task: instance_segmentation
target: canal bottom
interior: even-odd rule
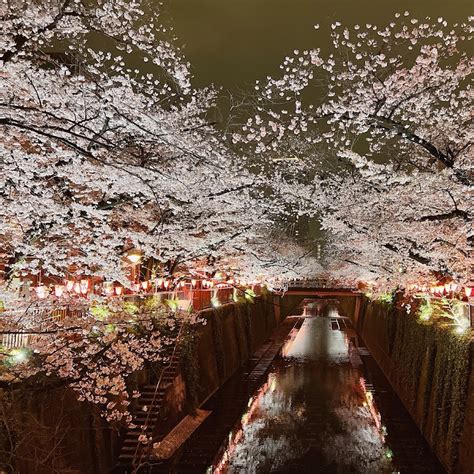
[[[168,472],[259,473],[440,473],[444,471],[375,362],[359,340],[347,319],[341,319],[335,306],[326,305],[318,310],[318,315],[306,317],[300,326],[290,332],[280,352],[261,381],[247,393],[242,373],[236,374],[208,404],[213,413],[191,438],[180,459]],[[211,461],[208,456],[214,448],[214,457]],[[221,440],[220,448],[216,451],[217,439]]]

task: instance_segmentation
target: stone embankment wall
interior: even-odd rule
[[[354,322],[366,345],[415,421],[420,430],[448,472],[453,473],[472,474],[474,470],[474,346],[468,337],[454,334],[452,330],[434,324],[420,323],[414,315],[386,304],[371,302],[364,298],[358,321]]]
[[[183,354],[183,377],[186,383],[189,402],[195,406],[200,404],[214,393],[250,356],[261,344],[267,340],[281,320],[278,314],[273,297],[268,295],[255,298],[254,303],[245,303],[229,304],[203,311],[202,315],[207,323],[199,329],[194,339],[188,346]]]

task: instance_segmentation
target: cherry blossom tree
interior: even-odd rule
[[[325,54],[319,49],[297,51],[283,60],[281,75],[256,83],[254,99],[257,112],[233,136],[234,143],[244,149],[249,146],[265,160],[287,160],[289,180],[281,172],[286,188],[283,193],[293,212],[319,217],[330,238],[327,268],[350,280],[367,279],[404,284],[422,277],[433,279],[433,273],[448,275],[468,283],[472,270],[472,183],[473,179],[472,140],[472,90],[469,82],[474,64],[466,49],[472,37],[472,17],[466,23],[451,25],[442,18],[420,21],[406,12],[382,29],[370,24],[345,27],[336,21],[332,26],[333,50]]]
[[[166,30],[160,23],[159,13],[142,2],[120,2],[105,0],[93,7],[84,1],[52,1],[48,2],[10,2],[5,18],[6,34],[1,45],[3,68],[1,79],[4,93],[0,107],[2,177],[1,182],[2,253],[11,276],[42,272],[62,279],[67,273],[95,274],[127,284],[121,260],[128,249],[139,248],[147,257],[176,265],[206,256],[215,256],[243,247],[258,225],[265,223],[268,206],[260,201],[264,179],[247,170],[245,157],[236,157],[222,142],[209,117],[216,95],[212,89],[196,90],[191,88],[188,66],[177,47],[156,36]],[[145,73],[126,67],[131,58],[153,64],[153,72]],[[109,43],[109,51],[87,46],[98,38]],[[50,53],[52,48],[64,42],[67,52],[60,55]]]
[[[124,258],[131,249],[138,249],[145,258],[154,260],[169,272],[181,266],[191,267],[202,259],[215,260],[226,255],[245,254],[247,244],[263,231],[269,221],[273,203],[263,199],[266,179],[250,170],[245,157],[237,156],[225,145],[210,116],[217,95],[213,89],[197,90],[191,87],[189,67],[160,18],[160,12],[143,1],[104,0],[92,3],[80,0],[55,0],[36,2],[10,0],[1,4],[4,30],[0,44],[2,98],[0,102],[0,168],[0,262],[5,278],[0,283],[1,310],[0,333],[27,342],[1,349],[1,388],[24,387],[40,382],[68,387],[76,392],[79,398],[98,405],[109,420],[132,422],[128,407],[134,394],[130,393],[129,376],[149,364],[162,363],[177,340],[180,325],[194,325],[198,320],[196,314],[185,314],[145,301],[139,305],[90,296],[78,311],[55,312],[54,305],[78,303],[74,298],[41,302],[23,299],[18,283],[35,275],[62,282],[66,277],[93,276],[127,285],[131,284]],[[142,67],[129,66],[140,60]]]

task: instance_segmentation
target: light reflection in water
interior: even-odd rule
[[[332,331],[329,317],[338,317],[334,309],[326,309],[323,317],[306,318],[300,329],[291,332],[281,352],[281,357],[275,361],[266,381],[252,398],[239,424],[232,432],[220,458],[215,464],[212,473],[316,472],[338,472],[388,473],[394,471],[391,461],[391,452],[386,445],[385,431],[371,392],[367,388],[359,367],[351,364],[349,356],[351,342],[343,331]]]

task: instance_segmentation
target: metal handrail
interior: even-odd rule
[[[138,462],[137,469],[139,468],[144,454],[144,450],[140,449],[141,445],[140,437],[145,434],[147,429],[151,414],[154,406],[164,373],[172,364],[180,339],[181,333],[185,323],[184,318],[180,326],[171,357],[170,358],[170,362],[163,368],[161,372],[157,383],[155,387],[155,390],[151,404],[146,417],[145,422],[142,426],[142,428],[137,440],[137,446],[135,450],[134,455],[132,462],[132,466],[134,469],[134,473],[138,471],[135,468],[138,455],[140,451],[140,456]]]

